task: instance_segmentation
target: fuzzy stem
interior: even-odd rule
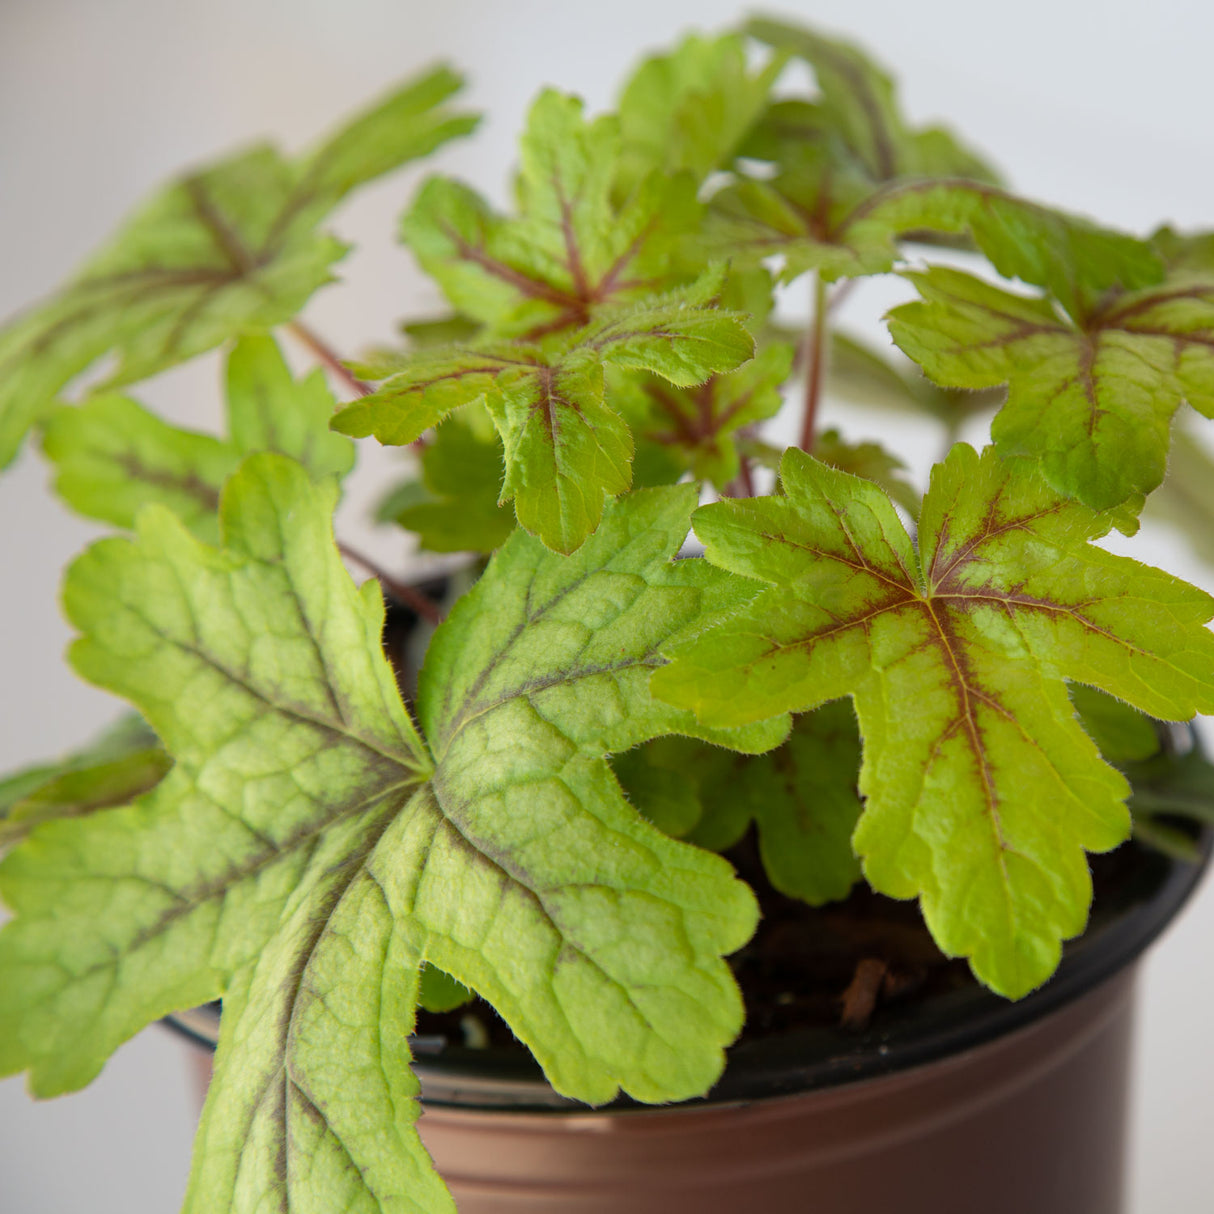
[[[415,588],[394,578],[383,570],[368,557],[343,542],[338,541],[337,547],[343,556],[364,568],[376,578],[384,590],[399,602],[413,610],[418,616],[437,626],[442,622],[443,616],[437,605]]]
[[[828,304],[826,284],[819,273],[815,278],[813,305],[813,312],[807,337],[806,378],[805,394],[800,443],[800,448],[808,453],[812,452],[816,433],[816,423],[824,373]]]
[[[359,397],[369,395],[373,390],[370,386],[358,378],[345,366],[332,348],[312,330],[298,320],[289,323],[286,328],[294,337],[309,349],[319,362],[346,385],[348,389]]]

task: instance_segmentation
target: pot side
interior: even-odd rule
[[[1096,903],[1088,933],[1070,944],[1055,978],[1021,1002],[1008,1003],[975,986],[874,1025],[864,1034],[798,1033],[735,1047],[722,1080],[705,1099],[656,1109],[625,1100],[595,1111],[556,1095],[523,1051],[470,1050],[414,1037],[423,1108],[418,1130],[463,1214],[727,1214],[1123,1214],[1132,1029],[1140,955],[1182,908],[1205,868],[1143,852],[1113,899]],[[219,1019],[213,1007],[169,1018],[173,1026],[209,1048],[194,1055],[204,1089]]]
[[[489,1112],[427,1102],[419,1129],[462,1214],[665,1214],[685,1209],[707,1214],[760,1210],[770,1214],[865,1214],[882,1211],[916,1214],[1118,1214],[1123,1208],[1127,1097],[1135,972],[1131,969],[1061,1010],[995,1042],[908,1071],[800,1095],[743,1102],[602,1113]]]

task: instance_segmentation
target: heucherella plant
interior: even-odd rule
[[[399,234],[448,301],[449,312],[403,323],[401,345],[337,355],[297,317],[346,249],[323,225],[349,191],[474,129],[475,117],[449,107],[460,80],[446,67],[425,74],[298,158],[259,146],[169,184],[66,287],[0,332],[0,460],[34,431],[68,506],[117,530],[74,561],[63,585],[74,669],[134,710],[91,747],[0,782],[0,894],[13,916],[0,933],[0,1075],[24,1071],[40,1097],[85,1086],[120,1044],[164,1014],[221,998],[222,1034],[185,1210],[453,1210],[418,1137],[410,1041],[416,1010],[483,998],[536,1058],[556,1091],[588,1103],[688,1100],[711,1089],[743,1024],[743,997],[727,959],[757,931],[758,902],[729,859],[750,831],[770,888],[815,906],[845,899],[857,884],[918,904],[938,947],[1011,999],[1046,983],[1087,918],[1093,888],[1086,858],[1130,837],[1181,853],[1192,843],[1176,819],[1209,817],[1214,779],[1199,752],[1172,754],[1161,725],[1214,710],[1214,598],[1099,544],[1114,527],[1130,535],[1166,472],[1176,409],[1214,415],[1214,235],[1123,235],[1014,193],[954,134],[906,120],[889,77],[851,44],[760,18],[738,33],[688,39],[638,68],[607,115],[553,89],[540,93],[525,123],[511,205],[498,211],[467,183],[431,175],[405,210]],[[406,448],[409,471],[378,512],[425,551],[466,554],[442,604],[334,538],[333,513],[362,437]],[[157,372],[217,346],[224,351],[225,434],[196,433],[165,422],[125,392]],[[824,393],[915,414],[947,453],[918,487],[895,452],[820,426]],[[1158,503],[1208,544],[1214,468],[1187,420]],[[876,275],[899,275],[915,298],[888,314],[895,353],[835,329],[845,292]],[[385,596],[431,630],[418,674],[385,639]],[[789,330],[781,288],[803,281],[815,301],[807,331]],[[278,334],[322,365],[299,375]],[[991,440],[981,451],[956,440],[986,420]],[[798,62],[814,81],[808,94],[783,85]],[[69,392],[102,359],[109,378]]]

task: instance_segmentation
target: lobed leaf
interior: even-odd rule
[[[638,494],[615,506],[580,554],[567,560],[516,534],[433,637],[418,702],[424,741],[405,708],[380,645],[384,606],[374,582],[355,590],[330,536],[336,492],[281,455],[257,454],[230,479],[223,495],[223,550],[202,546],[167,509],[146,508],[135,540],[102,540],[72,567],[64,598],[83,635],[71,653],[82,674],[138,703],[175,761],[165,780],[130,805],[40,825],[0,866],[0,890],[17,917],[0,932],[0,1072],[30,1069],[32,1089],[43,1096],[87,1083],[118,1044],[163,1012],[223,996],[223,1033],[185,1209],[329,1208],[451,1210],[412,1127],[417,1113],[406,1039],[424,963],[489,999],[541,1061],[558,1090],[597,1104],[623,1089],[644,1100],[682,1099],[708,1089],[741,1022],[741,1000],[723,958],[754,930],[754,899],[721,859],[663,836],[625,803],[604,756],[666,732],[684,733],[755,751],[779,742],[785,722],[719,731],[649,697],[646,683],[664,645],[695,633],[743,605],[752,590],[699,562],[673,562],[696,498],[690,487]]]
[[[78,513],[130,530],[142,506],[156,502],[174,511],[198,537],[209,543],[218,541],[218,505],[223,484],[245,455],[261,450],[279,451],[300,460],[317,479],[348,474],[354,463],[353,443],[327,428],[335,402],[319,370],[296,382],[272,337],[259,334],[238,340],[227,361],[227,406],[229,438],[223,440],[168,424],[129,398],[113,394],[92,397],[79,407],[57,409],[47,424],[43,449],[56,467],[56,491]]]
[[[618,310],[567,336],[539,343],[488,342],[478,347],[425,347],[403,358],[394,369],[386,365],[369,368],[381,377],[395,371],[373,394],[344,408],[332,422],[335,429],[358,437],[374,434],[382,443],[409,444],[457,407],[483,402],[502,440],[505,465],[502,500],[513,499],[518,522],[558,552],[574,552],[598,525],[607,499],[626,490],[631,482],[632,437],[627,424],[606,399],[604,366],[649,371],[679,385],[698,383],[751,357],[754,344],[735,314],[705,305],[706,294],[720,289],[721,275],[711,272],[702,286]]]
[[[749,70],[744,39],[736,34],[710,38],[691,33],[670,53],[647,58],[627,81],[620,94],[618,109],[621,143],[620,162],[615,175],[615,191],[625,196],[651,173],[689,171],[696,181],[702,181],[711,171],[728,166],[761,115],[775,80],[785,65],[785,55],[773,55],[755,72]]]
[[[653,677],[653,692],[719,726],[762,720],[852,694],[865,747],[859,787],[867,802],[853,840],[870,885],[895,897],[919,896],[929,928],[946,954],[967,956],[978,977],[1005,995],[1019,996],[1045,980],[1057,965],[1061,941],[1082,930],[1092,892],[1083,851],[1111,849],[1127,834],[1126,785],[1076,724],[1062,678],[1097,686],[1160,718],[1184,718],[1214,706],[1214,642],[1204,625],[1214,611],[1211,597],[1162,573],[1091,546],[1108,529],[1108,519],[1066,500],[1037,479],[959,444],[935,471],[920,519],[920,551],[916,550],[881,490],[792,450],[781,468],[785,497],[721,502],[698,511],[694,525],[713,563],[770,585],[753,603],[709,634],[671,651],[675,661]]]
[[[889,327],[895,340],[938,383],[971,389],[1008,384],[1008,400],[992,424],[992,436],[1003,457],[1033,464],[1056,489],[1097,509],[1121,507],[1136,515],[1144,496],[1161,483],[1166,469],[1170,420],[1183,399],[1207,415],[1214,415],[1214,282],[1186,281],[1112,295],[1101,308],[1081,321],[1064,316],[1048,299],[1013,294],[960,271],[938,267],[911,276],[924,299],[892,310]]]
[[[43,438],[43,450],[56,468],[55,491],[77,513],[127,529],[133,528],[140,509],[152,501],[171,509],[197,536],[210,543],[218,540],[218,509],[222,485],[241,460],[233,443],[167,423],[127,396],[107,394],[93,397],[79,407],[60,407],[50,416]]]
[[[533,339],[587,324],[603,310],[630,303],[693,274],[681,266],[681,241],[700,219],[692,175],[655,171],[646,177],[618,204],[612,197],[620,153],[618,119],[607,115],[587,122],[579,99],[546,89],[532,106],[522,141],[522,162],[517,185],[518,215],[500,216],[473,190],[448,178],[430,178],[402,222],[402,238],[460,313],[490,328],[490,336]]]
[[[612,397],[626,418],[638,444],[658,448],[670,464],[668,479],[675,480],[685,471],[724,490],[739,474],[740,462],[737,444],[739,432],[775,415],[784,403],[780,389],[791,373],[794,349],[782,343],[771,344],[753,360],[731,373],[715,376],[692,388],[678,388],[654,376],[619,383]]]
[[[107,353],[117,360],[106,387],[122,386],[150,376],[243,333],[267,329],[293,318],[314,291],[332,279],[331,266],[347,252],[344,245],[315,228],[348,190],[472,128],[473,119],[440,108],[459,80],[441,67],[402,90],[310,154],[292,162],[267,145],[255,147],[193,173],[159,192],[130,218],[111,241],[59,293],[0,331],[0,467],[12,460],[27,430],[44,416],[51,400],[74,378]]]
[[[906,468],[904,462],[877,443],[868,441],[853,443],[846,441],[836,429],[825,429],[815,439],[814,454],[822,463],[874,483],[914,519],[918,518],[922,496],[902,475]]]

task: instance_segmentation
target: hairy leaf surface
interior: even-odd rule
[[[647,175],[619,205],[612,198],[620,152],[619,121],[608,114],[587,122],[580,100],[546,89],[533,104],[522,140],[522,161],[517,185],[518,213],[512,216],[497,215],[477,193],[453,179],[435,177],[426,183],[402,224],[402,237],[459,312],[489,327],[492,336],[534,338],[589,324],[603,310],[638,300],[679,280],[680,241],[700,220],[694,177],[662,170]]]
[[[872,886],[895,897],[919,896],[929,927],[945,952],[968,957],[978,977],[1003,994],[1019,996],[1045,980],[1057,965],[1061,941],[1082,931],[1092,892],[1083,851],[1111,849],[1128,833],[1125,780],[1104,762],[1076,722],[1063,678],[1097,686],[1158,717],[1177,719],[1214,708],[1214,639],[1204,626],[1214,610],[1211,597],[1162,573],[1092,547],[1110,521],[997,460],[960,444],[934,472],[920,520],[918,552],[879,489],[790,450],[781,471],[786,497],[722,502],[697,511],[695,527],[713,563],[770,584],[764,593],[720,628],[676,651],[674,663],[653,676],[654,693],[693,710],[707,723],[737,726],[852,694],[866,750],[859,785],[867,803],[853,840]]]
[[[223,1034],[186,1209],[451,1210],[413,1131],[416,1107],[406,1039],[425,961],[489,999],[538,1057],[558,1090],[597,1104],[623,1089],[646,1101],[690,1097],[710,1086],[741,1023],[741,1000],[722,956],[743,944],[755,925],[754,899],[721,859],[663,836],[624,802],[604,755],[674,731],[759,750],[780,741],[784,721],[720,732],[650,698],[646,684],[662,647],[738,609],[752,591],[701,562],[673,562],[696,498],[690,486],[636,495],[616,506],[580,556],[564,560],[517,534],[433,637],[417,706],[426,738],[412,724],[380,646],[384,606],[374,582],[354,588],[329,532],[336,491],[280,455],[253,455],[226,486],[222,510],[224,549],[201,545],[167,509],[146,508],[135,540],[103,540],[76,562],[66,588],[68,613],[85,634],[72,651],[80,672],[137,703],[176,762],[165,780],[131,805],[41,825],[0,865],[0,891],[17,916],[0,934],[0,1074],[29,1068],[33,1090],[44,1096],[85,1084],[120,1042],[164,1012],[223,996]]]
[[[615,399],[627,419],[637,443],[659,448],[667,455],[672,481],[686,471],[723,489],[738,476],[740,464],[737,444],[738,432],[776,415],[783,402],[781,388],[791,373],[794,349],[782,343],[773,343],[750,362],[732,373],[716,376],[690,388],[679,388],[652,376],[620,384]]]
[[[553,549],[567,553],[576,550],[598,524],[607,498],[625,491],[631,482],[632,437],[627,424],[605,397],[604,365],[649,371],[680,387],[701,383],[715,373],[733,369],[752,355],[753,343],[736,314],[705,305],[720,289],[721,276],[710,273],[698,287],[614,312],[564,338],[550,338],[543,343],[491,342],[483,345],[424,348],[391,364],[364,368],[375,378],[389,377],[374,394],[344,408],[333,421],[334,429],[359,437],[373,434],[384,444],[409,444],[457,407],[484,401],[503,442],[505,465],[502,499],[513,499],[519,523]]]
[[[0,467],[13,457],[25,433],[65,385],[106,353],[116,356],[117,367],[106,383],[111,388],[143,379],[244,332],[268,328],[293,318],[315,290],[331,280],[331,265],[347,251],[343,244],[315,228],[349,190],[472,129],[476,119],[451,112],[443,104],[461,82],[449,69],[439,68],[398,91],[314,150],[293,161],[269,146],[258,146],[196,172],[163,190],[146,203],[58,294],[0,331]]]
[[[273,338],[262,335],[241,338],[227,361],[227,407],[229,438],[221,439],[168,424],[128,397],[112,394],[93,397],[78,407],[57,409],[46,428],[43,447],[57,469],[56,490],[80,514],[130,529],[144,504],[159,503],[174,511],[199,538],[212,543],[218,539],[218,507],[222,486],[244,456],[260,450],[277,451],[297,459],[317,478],[346,475],[355,463],[353,443],[328,429],[335,403],[319,369],[298,381],[294,380]]]
[[[889,326],[896,342],[938,383],[970,389],[1008,384],[1008,400],[993,422],[992,435],[1001,455],[1037,466],[1055,488],[1100,510],[1128,504],[1134,513],[1165,475],[1171,417],[1183,399],[1207,416],[1214,416],[1214,280],[1172,280],[1142,290],[1116,293],[1094,312],[1074,318],[1063,313],[1048,299],[1014,294],[960,271],[938,267],[910,275],[924,299],[893,310]]]

